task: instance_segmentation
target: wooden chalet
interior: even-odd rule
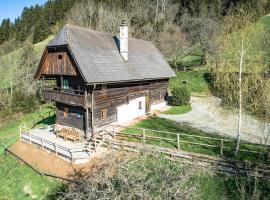
[[[50,87],[44,88],[42,92],[43,99],[54,101],[56,105],[56,123],[66,126],[73,127],[80,129],[87,133],[93,133],[95,129],[114,122],[122,124],[144,115],[152,110],[165,105],[169,77],[176,76],[157,48],[151,42],[132,38],[128,38],[128,27],[124,22],[120,27],[120,35],[113,35],[71,25],[65,25],[55,38],[46,46],[34,79],[45,80],[49,80]]]

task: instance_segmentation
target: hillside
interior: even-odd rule
[[[5,55],[0,56],[0,70],[2,78],[1,77],[0,84],[0,88],[3,89],[7,86],[9,87],[12,82],[14,81],[14,77],[16,78],[18,71],[17,71],[20,66],[22,61],[23,47],[20,48]],[[34,58],[32,59],[39,60],[43,52],[46,45],[53,37],[52,35],[45,40],[36,44],[33,45],[33,48]]]
[[[152,140],[148,144],[174,148],[181,143],[177,150],[203,154],[218,158],[242,161],[247,165],[257,166],[259,162],[269,163],[266,146],[257,149],[241,140],[241,149],[253,151],[251,156],[245,152],[237,156],[233,155],[235,151],[235,131],[230,129],[230,145],[223,143],[226,138],[209,129],[205,122],[236,127],[238,115],[233,119],[228,115],[221,117],[213,114],[205,102],[198,104],[199,112],[210,115],[202,115],[191,112],[190,118],[210,118],[201,123],[204,131],[191,127],[191,124],[183,124],[169,119],[179,118],[180,114],[186,113],[192,110],[191,95],[206,96],[217,99],[224,111],[239,109],[239,69],[241,52],[243,56],[242,99],[243,116],[252,115],[262,122],[269,122],[270,115],[270,16],[265,14],[270,12],[270,1],[244,0],[235,1],[229,0],[214,1],[182,0],[63,0],[49,0],[43,5],[26,7],[19,18],[12,22],[7,18],[0,25],[0,180],[4,180],[0,187],[0,199],[86,199],[120,199],[266,199],[270,199],[270,181],[254,177],[246,176],[220,174],[213,170],[200,168],[190,163],[183,164],[159,154],[152,154],[144,152],[137,154],[110,151],[102,157],[93,159],[93,165],[87,174],[79,170],[74,178],[84,182],[84,187],[66,183],[38,175],[37,173],[10,156],[5,156],[3,147],[13,145],[19,138],[18,128],[23,122],[32,127],[34,119],[41,126],[48,126],[55,122],[55,116],[43,119],[40,115],[55,107],[45,103],[40,94],[44,83],[33,78],[45,46],[66,23],[112,34],[119,34],[119,26],[123,19],[127,19],[130,37],[151,41],[160,51],[176,73],[176,77],[169,79],[169,94],[173,105],[162,113],[170,116],[167,120],[158,117],[161,111],[157,111],[157,116],[143,120],[133,126],[140,128],[139,136],[145,137],[145,128],[149,129],[154,139],[164,134],[160,131],[171,131],[191,135],[191,139],[186,141],[171,135],[167,143],[162,140],[156,141]],[[181,100],[186,100],[183,106],[175,103],[176,96]],[[86,115],[74,114],[77,119],[84,120]],[[270,127],[264,126],[266,123],[261,125],[268,136]],[[166,87],[163,98],[159,90],[159,100],[165,100]],[[70,109],[64,109],[63,116],[68,115]],[[100,116],[107,115],[107,110],[103,109]],[[203,141],[210,150],[200,146]],[[219,136],[212,141],[208,137]],[[161,132],[154,133],[153,128]],[[192,141],[195,147],[187,143]],[[253,150],[260,151],[258,155]]]

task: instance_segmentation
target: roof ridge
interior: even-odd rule
[[[66,26],[70,28],[74,28],[87,31],[90,32],[94,32],[99,33],[110,36],[115,37],[116,35],[116,38],[119,34],[120,33],[114,34],[105,32],[96,30],[86,27],[79,26],[71,24],[68,24],[67,22]],[[127,39],[138,40],[151,43],[153,44],[153,42],[152,41],[146,40],[139,38],[130,37]]]

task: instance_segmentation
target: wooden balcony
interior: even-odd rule
[[[75,106],[77,106],[87,108],[91,107],[91,95],[87,95],[86,97],[83,95],[61,90],[51,89],[45,89],[43,90],[42,91],[42,95],[45,100],[50,100],[52,101],[70,105]]]

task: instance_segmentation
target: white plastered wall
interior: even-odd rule
[[[121,105],[118,107],[117,108],[117,121],[120,125],[124,125],[124,124],[129,122],[135,119],[144,115],[145,115],[145,97],[140,97],[129,101],[129,103],[127,104]],[[139,109],[139,102],[141,102],[141,109]]]
[[[162,111],[167,109],[167,102],[165,101],[157,104],[152,104],[151,107],[151,112],[156,111],[154,110],[158,110]]]

